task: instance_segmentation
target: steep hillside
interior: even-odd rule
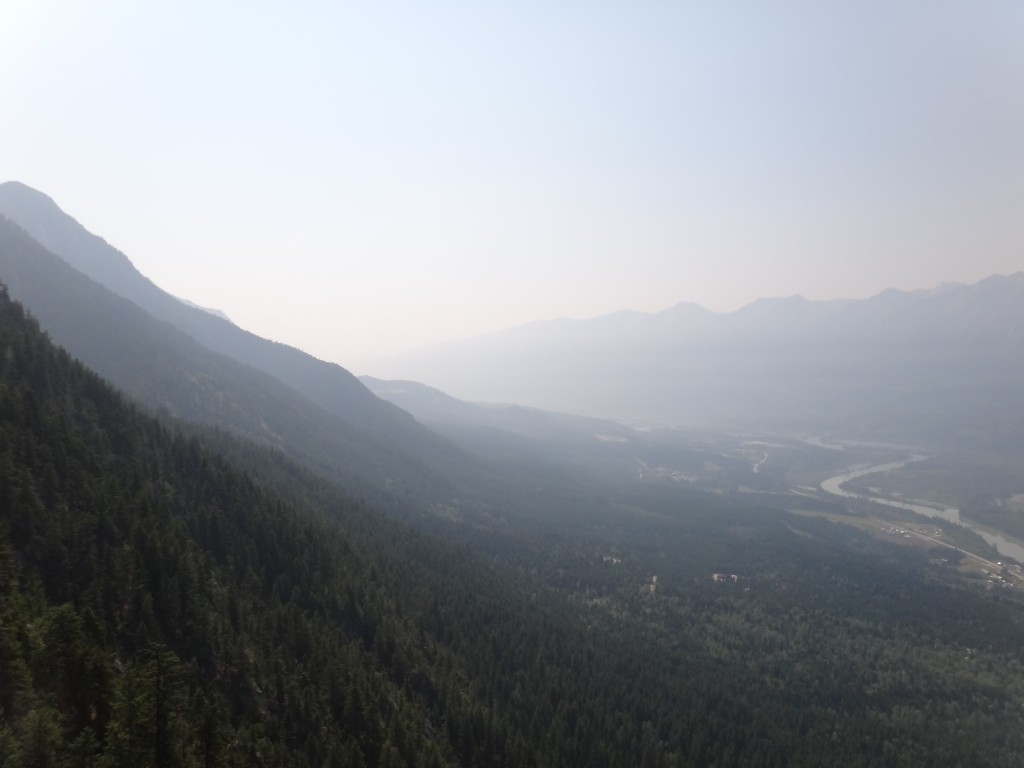
[[[390,440],[397,440],[425,453],[445,449],[400,409],[375,397],[350,373],[341,366],[319,360],[295,348],[263,339],[236,326],[226,319],[177,299],[159,288],[135,269],[128,258],[66,214],[46,195],[17,182],[0,183],[0,212],[23,227],[34,239],[75,268],[119,296],[129,299],[155,318],[165,321],[192,337],[203,346],[278,379],[324,409],[362,429]]]
[[[402,417],[436,449],[427,453],[378,431],[364,429],[325,410],[273,377],[210,350],[170,324],[155,319],[132,302],[111,293],[46,250],[10,221],[0,216],[0,279],[6,282],[12,296],[30,307],[50,336],[145,405],[176,418],[219,426],[233,433],[275,447],[303,463],[365,495],[387,492],[400,498],[429,500],[451,496],[453,479],[464,468],[471,469],[472,461],[402,413]]]
[[[374,584],[370,567],[336,524],[287,506],[230,466],[139,413],[97,377],[54,349],[5,294],[0,295],[0,477],[0,765],[13,766],[359,765],[383,757],[441,766],[454,760],[450,746],[425,736],[441,726],[436,704],[404,685],[397,669],[375,651],[374,642],[401,649],[410,679],[428,669],[422,653],[400,637],[390,597]],[[359,516],[351,504],[335,508],[335,515]]]

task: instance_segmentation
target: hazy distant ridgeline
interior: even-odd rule
[[[463,514],[481,505],[487,515],[522,513],[516,478],[510,477],[506,465],[482,463],[479,442],[469,443],[470,451],[422,425],[400,408],[375,396],[343,367],[317,360],[298,350],[257,337],[206,311],[185,305],[141,276],[126,258],[57,209],[49,198],[18,183],[0,184],[0,281],[35,314],[53,339],[141,403],[180,419],[213,426],[279,449],[291,458],[383,507],[409,514],[439,503],[448,509],[454,502]],[[19,215],[76,263],[78,269],[31,237],[20,224],[3,217],[4,211]],[[484,436],[487,449],[504,457],[508,444],[493,431]],[[121,296],[80,270],[87,270],[121,288]],[[519,443],[513,451],[519,460],[530,454],[530,449]],[[526,487],[535,489],[545,483],[534,478]],[[530,429],[546,430],[546,422]]]
[[[9,220],[0,215],[0,280],[15,298],[27,305],[51,338],[144,405],[183,420],[212,425],[279,450],[360,493],[390,484],[397,493],[432,495],[447,487],[446,481],[397,441],[354,425],[308,400],[278,379],[208,349],[182,331],[147,314],[142,307],[112,293],[49,252]],[[406,416],[419,430],[427,430]]]
[[[0,214],[17,224],[0,226],[0,279],[8,283],[12,296],[24,302],[60,344],[142,402],[191,420],[214,424],[281,448],[306,464],[365,488],[367,480],[398,489],[446,488],[451,479],[474,468],[466,455],[392,404],[379,399],[343,367],[317,359],[297,349],[259,337],[202,308],[191,306],[165,292],[137,271],[126,256],[86,230],[44,194],[17,182],[0,183]]]
[[[761,300],[733,313],[717,314],[686,303],[657,314],[622,312],[586,320],[560,319],[415,351],[381,364],[375,374],[426,382],[462,399],[514,403],[596,416],[706,427],[832,430],[851,435],[908,439],[953,439],[1024,451],[1024,272],[1009,276],[993,276],[975,285],[946,285],[932,291],[904,292],[889,290],[869,299],[817,302],[797,297]]]
[[[389,378],[419,380],[465,400],[504,402],[592,416],[715,428],[831,431],[867,438],[959,442],[1002,450],[1024,450],[1024,272],[1009,276],[993,276],[973,286],[946,285],[931,291],[905,292],[890,290],[866,300],[816,302],[797,297],[761,300],[733,313],[719,314],[685,303],[656,314],[624,311],[592,319],[540,322],[485,336],[419,350],[380,364],[373,373]],[[213,351],[274,377],[314,404],[381,441],[444,469],[462,462],[449,446],[393,405],[378,398],[341,366],[321,361],[293,348],[262,339],[207,311],[192,307],[161,290],[136,270],[124,255],[65,215],[50,198],[17,182],[0,184],[0,211],[72,266]]]
[[[75,268],[115,293],[134,302],[154,317],[169,323],[195,339],[205,347],[278,378],[317,404],[357,426],[403,441],[431,441],[431,436],[398,408],[375,397],[350,373],[339,365],[322,361],[292,347],[261,338],[204,309],[175,298],[154,284],[137,270],[127,257],[65,213],[45,194],[17,182],[0,183],[0,213],[15,221],[43,246]]]

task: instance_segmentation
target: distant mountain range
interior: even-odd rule
[[[590,319],[538,322],[498,333],[418,350],[378,365],[374,373],[391,378],[420,380],[466,400],[514,403],[598,417],[712,428],[834,432],[850,436],[921,441],[967,441],[979,447],[1024,449],[1024,273],[992,277],[973,285],[947,284],[932,290],[905,292],[891,289],[866,300],[811,301],[799,296],[759,300],[733,313],[719,314],[688,303],[654,314],[624,311]]]
[[[760,300],[726,315],[683,302],[655,315],[627,310],[587,320],[558,319],[416,351],[379,365],[373,373],[386,378],[422,382],[463,400],[507,403],[598,418],[715,429],[828,433],[844,437],[944,444],[1024,454],[1024,273],[991,277],[974,285],[949,284],[922,291],[886,291],[866,300],[810,301],[799,296]],[[420,495],[426,486],[445,496],[464,480],[481,478],[472,454],[416,421],[396,403],[465,445],[466,431],[514,434],[529,422],[534,440],[555,424],[535,411],[469,412],[452,400],[406,402],[371,383],[383,400],[344,368],[247,332],[222,316],[169,295],[140,274],[126,257],[59,209],[50,197],[16,182],[0,183],[0,213],[16,223],[2,225],[7,248],[0,249],[0,278],[41,320],[54,339],[143,402],[182,417],[214,424],[279,447],[324,474],[377,479],[385,486]]]

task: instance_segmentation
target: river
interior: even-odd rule
[[[851,480],[871,474],[894,471],[914,462],[923,460],[928,457],[918,454],[914,454],[906,460],[861,467],[827,479],[821,483],[821,487],[825,492],[842,497],[867,501],[913,512],[920,515],[943,520],[970,529],[991,545],[1003,556],[1024,564],[1024,542],[999,531],[961,517],[959,508],[899,501],[882,497],[845,491],[842,486]]]

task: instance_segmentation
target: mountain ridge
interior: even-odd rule
[[[22,228],[0,214],[0,278],[12,297],[28,306],[51,338],[141,403],[168,416],[218,427],[279,450],[324,475],[341,482],[358,494],[375,493],[388,486],[395,492],[429,497],[448,494],[453,477],[450,465],[472,466],[471,459],[408,417],[438,448],[433,454],[415,450],[386,434],[365,429],[320,407],[275,377],[205,347],[182,330],[152,316],[135,303],[108,290],[36,242]]]
[[[115,293],[136,303],[152,315],[179,328],[206,347],[280,379],[317,404],[360,427],[384,433],[391,438],[412,439],[412,432],[421,440],[429,440],[428,434],[409,416],[393,405],[373,396],[351,373],[339,365],[321,360],[282,343],[262,338],[204,309],[190,306],[157,286],[136,269],[127,256],[93,233],[61,209],[52,198],[20,182],[0,183],[0,211],[21,226],[39,243],[80,271]]]
[[[680,322],[673,321],[673,308],[659,313],[608,314],[586,320],[533,323],[493,334],[417,350],[380,363],[371,372],[379,378],[417,380],[467,401],[512,402],[538,408],[598,417],[706,428],[758,428],[840,432],[863,437],[939,437],[946,442],[964,437],[983,441],[986,430],[994,437],[990,447],[1010,445],[1024,452],[1024,439],[1011,437],[1016,425],[1024,425],[1024,398],[1012,395],[1014,382],[1024,393],[1024,272],[989,277],[971,285],[946,285],[923,291],[886,290],[866,299],[814,301],[798,296],[759,300],[727,315],[685,308]]]

